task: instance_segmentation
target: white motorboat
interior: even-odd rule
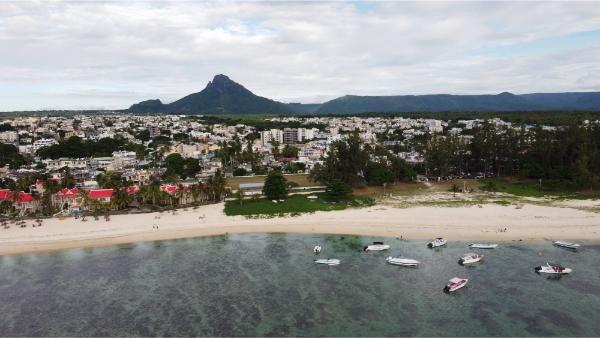
[[[470,248],[483,249],[495,249],[498,245],[499,244],[485,243],[473,243],[469,245]]]
[[[484,255],[473,253],[468,253],[464,255],[459,259],[459,264],[463,265],[472,264],[481,261],[484,257]]]
[[[387,263],[394,265],[396,265],[408,267],[417,267],[421,263],[418,261],[413,259],[401,258],[396,258],[390,256],[386,258]]]
[[[331,266],[335,266],[340,264],[342,262],[338,259],[318,259],[314,261],[317,264],[323,264]]]
[[[313,250],[313,251],[315,254],[319,254],[322,250],[322,247],[320,245],[316,245]]]
[[[538,273],[542,273],[551,274],[557,275],[568,274],[572,272],[572,268],[566,268],[561,265],[557,263],[550,263],[548,262],[545,266],[541,266],[535,267],[535,271]]]
[[[381,251],[390,249],[390,245],[387,245],[382,242],[373,242],[373,244],[366,246],[362,249],[365,251]]]
[[[445,286],[444,291],[447,292],[453,292],[467,285],[468,281],[468,279],[464,279],[456,277],[451,279],[450,279],[447,285]]]
[[[428,243],[428,247],[433,248],[443,246],[447,244],[447,240],[444,238],[435,238],[432,242]]]
[[[580,247],[580,244],[562,241],[554,241],[553,243],[555,246],[576,250]]]

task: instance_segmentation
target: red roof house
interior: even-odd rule
[[[91,199],[95,199],[107,202],[110,201],[111,198],[113,194],[113,189],[91,189],[93,190],[89,190],[89,196]]]

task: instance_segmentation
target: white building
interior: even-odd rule
[[[137,162],[136,153],[132,151],[116,151],[111,155],[113,155],[112,160],[112,166],[113,170],[120,170],[124,168],[133,167],[135,166]]]
[[[39,139],[34,142],[32,146],[32,149],[34,153],[41,148],[44,147],[50,146],[59,143],[54,139]]]
[[[283,133],[281,130],[277,129],[272,129],[265,131],[261,131],[261,145],[264,146],[268,143],[270,144],[273,140],[277,141],[279,144],[283,144]]]
[[[14,144],[14,145],[18,144],[19,138],[19,134],[15,131],[6,131],[4,132],[0,132],[0,141],[1,143]]]

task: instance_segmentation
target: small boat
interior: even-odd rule
[[[568,274],[572,272],[572,268],[566,268],[561,265],[557,263],[549,263],[549,262],[544,266],[539,266],[534,269],[537,273],[541,273],[552,274],[557,275]]]
[[[472,264],[481,261],[484,257],[484,255],[473,253],[468,253],[464,255],[459,259],[459,264],[463,265]]]
[[[335,266],[340,264],[342,262],[338,259],[318,259],[314,261],[317,264],[323,264],[331,266]]]
[[[435,238],[432,242],[428,243],[428,247],[433,248],[443,246],[447,244],[447,240],[444,238]]]
[[[473,243],[469,245],[470,248],[483,249],[495,249],[498,245],[499,244],[485,243]]]
[[[580,244],[567,242],[563,241],[554,241],[553,243],[555,246],[576,250],[580,247]]]
[[[464,287],[468,283],[468,279],[464,279],[456,277],[451,279],[450,279],[447,285],[445,286],[444,291],[447,292],[453,292],[459,289]]]
[[[394,265],[396,265],[408,267],[417,267],[421,263],[418,261],[413,259],[401,258],[397,258],[390,256],[386,258],[387,263]]]
[[[373,242],[373,244],[366,246],[362,249],[365,251],[381,251],[390,249],[390,245],[387,245],[382,242]]]
[[[322,247],[320,245],[316,245],[313,250],[313,251],[315,254],[319,254],[322,250]]]

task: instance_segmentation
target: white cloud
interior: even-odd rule
[[[0,3],[0,88],[10,88],[0,93],[0,111],[16,109],[95,107],[124,108],[137,101],[150,98],[160,98],[167,102],[202,89],[215,73],[224,73],[260,95],[276,99],[303,98],[310,100],[348,94],[378,95],[440,93],[494,93],[506,90],[515,92],[599,90],[600,42],[583,45],[569,34],[594,31],[600,41],[600,6],[593,2],[439,2],[372,2],[368,11],[363,11],[353,2],[144,2],[85,2],[14,1]],[[557,50],[527,49],[530,44],[550,39],[561,39]],[[496,49],[515,50],[520,53],[498,53]]]

